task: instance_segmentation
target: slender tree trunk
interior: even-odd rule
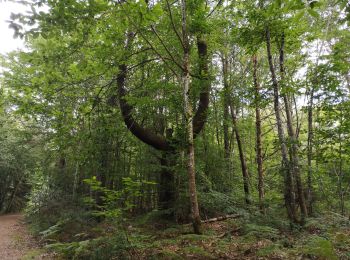
[[[79,178],[79,162],[77,161],[76,163],[74,177],[73,187],[72,194],[73,199],[76,199],[76,194],[78,186]]]
[[[299,150],[298,143],[298,139],[294,130],[292,114],[291,105],[287,94],[286,94],[284,90],[282,95],[284,102],[287,121],[287,128],[289,137],[291,144],[291,163],[290,167],[293,172],[295,178],[298,195],[298,200],[301,212],[301,223],[304,223],[306,218],[308,214],[305,199],[302,182],[300,174],[299,158],[298,151]],[[279,57],[280,67],[281,81],[283,85],[285,84],[284,55],[284,49],[285,37],[283,33],[281,39],[280,53]]]
[[[344,199],[345,199],[344,195],[345,191],[343,187],[344,174],[343,171],[343,153],[342,130],[341,130],[343,127],[343,110],[341,106],[340,108],[340,124],[338,130],[338,136],[339,148],[338,152],[339,160],[338,179],[339,198],[341,214],[344,215],[345,215],[345,203]],[[342,97],[342,105],[344,101],[344,100]]]
[[[213,99],[213,106],[215,122],[215,135],[217,144],[220,148],[221,144],[220,137],[220,133],[219,129],[220,127],[219,116],[217,104],[215,97]]]
[[[257,58],[255,54],[253,57],[253,62],[254,66],[253,71],[253,76],[255,91],[255,101],[256,133],[256,156],[258,176],[258,182],[259,204],[259,208],[261,212],[261,213],[265,214],[264,197],[264,171],[263,166],[262,143],[262,135],[260,109],[260,87],[258,82],[257,71]]]
[[[201,234],[201,221],[199,211],[198,201],[197,196],[195,176],[195,158],[194,145],[193,122],[193,111],[190,100],[190,65],[189,67],[190,59],[189,55],[190,51],[189,37],[187,33],[187,11],[186,0],[182,0],[182,30],[184,51],[183,60],[183,73],[182,77],[183,95],[185,122],[186,126],[187,148],[188,155],[187,162],[187,168],[189,183],[189,188],[191,208],[192,217],[194,232],[197,234]]]
[[[229,118],[229,93],[228,72],[228,60],[227,55],[223,55],[222,59],[223,79],[224,90],[223,114],[223,122],[224,142],[224,155],[225,161],[229,166],[230,151],[229,142],[230,144],[229,135],[229,126],[228,122]]]
[[[237,127],[237,120],[236,113],[232,104],[230,106],[232,121],[235,134],[238,148],[241,165],[242,174],[243,178],[244,191],[245,195],[245,201],[247,205],[251,204],[250,192],[249,187],[249,175],[245,157],[244,154],[242,143],[238,128]]]
[[[313,209],[313,196],[312,179],[313,171],[312,167],[313,151],[313,104],[314,92],[314,88],[312,85],[312,89],[310,91],[308,110],[308,128],[307,149],[307,159],[308,169],[307,182],[308,186],[307,193],[307,201],[308,213],[312,215]]]
[[[274,96],[274,106],[277,128],[281,151],[282,163],[282,168],[284,179],[284,185],[285,183],[284,192],[284,198],[288,216],[291,221],[297,222],[296,213],[295,201],[294,186],[293,176],[290,168],[288,156],[288,152],[287,147],[285,141],[285,136],[282,121],[282,114],[280,106],[279,97],[279,88],[275,70],[272,58],[271,47],[271,41],[270,32],[269,28],[266,28],[266,41],[268,61],[272,80]]]

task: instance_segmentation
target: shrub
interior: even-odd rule
[[[319,259],[330,260],[337,260],[338,258],[331,242],[328,240],[322,237],[318,236],[311,236],[306,243],[302,248],[303,253],[312,256],[318,257]]]

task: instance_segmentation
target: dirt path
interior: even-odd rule
[[[8,260],[31,259],[42,259],[40,250],[36,247],[34,242],[28,233],[23,223],[23,216],[18,214],[13,214],[9,215],[0,215],[0,260]]]

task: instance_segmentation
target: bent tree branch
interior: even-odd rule
[[[165,136],[154,133],[153,131],[140,125],[134,118],[132,114],[133,108],[126,100],[127,92],[125,88],[128,68],[126,64],[119,64],[119,72],[117,76],[117,84],[120,103],[120,107],[124,121],[131,133],[143,142],[153,147],[158,150],[169,151],[173,149],[170,141]],[[197,44],[199,60],[199,68],[201,84],[201,92],[199,97],[199,101],[197,109],[193,119],[193,133],[195,137],[201,132],[207,119],[207,111],[209,104],[209,100],[210,82],[209,77],[207,43],[201,37],[197,37]]]

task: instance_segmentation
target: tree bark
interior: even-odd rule
[[[260,109],[260,98],[261,100],[260,92],[260,88],[257,75],[257,58],[255,54],[253,57],[253,76],[255,92],[255,97],[254,95],[255,102],[256,136],[256,159],[257,163],[258,181],[259,204],[260,213],[265,214],[264,197],[264,171],[263,166],[262,143],[262,135]]]
[[[201,89],[198,106],[195,114],[193,118],[193,133],[195,139],[203,128],[206,122],[207,118],[207,112],[209,104],[209,95],[211,83],[209,76],[209,63],[207,42],[199,35],[197,38],[197,47],[199,64],[199,74],[201,82]]]
[[[250,192],[249,187],[249,175],[245,157],[244,154],[242,143],[238,128],[237,127],[237,119],[235,111],[233,105],[231,104],[230,106],[232,121],[237,143],[241,165],[242,174],[243,178],[243,182],[245,197],[245,201],[247,205],[251,204]]]
[[[184,115],[186,131],[187,147],[187,167],[190,199],[192,218],[193,227],[196,234],[201,234],[201,221],[199,211],[198,201],[197,196],[195,176],[195,163],[194,140],[194,133],[193,110],[191,105],[190,96],[190,58],[189,56],[190,52],[190,48],[189,37],[187,31],[187,11],[186,0],[181,0],[182,22],[183,48],[184,53],[183,56],[183,73],[182,77],[183,97]]]

